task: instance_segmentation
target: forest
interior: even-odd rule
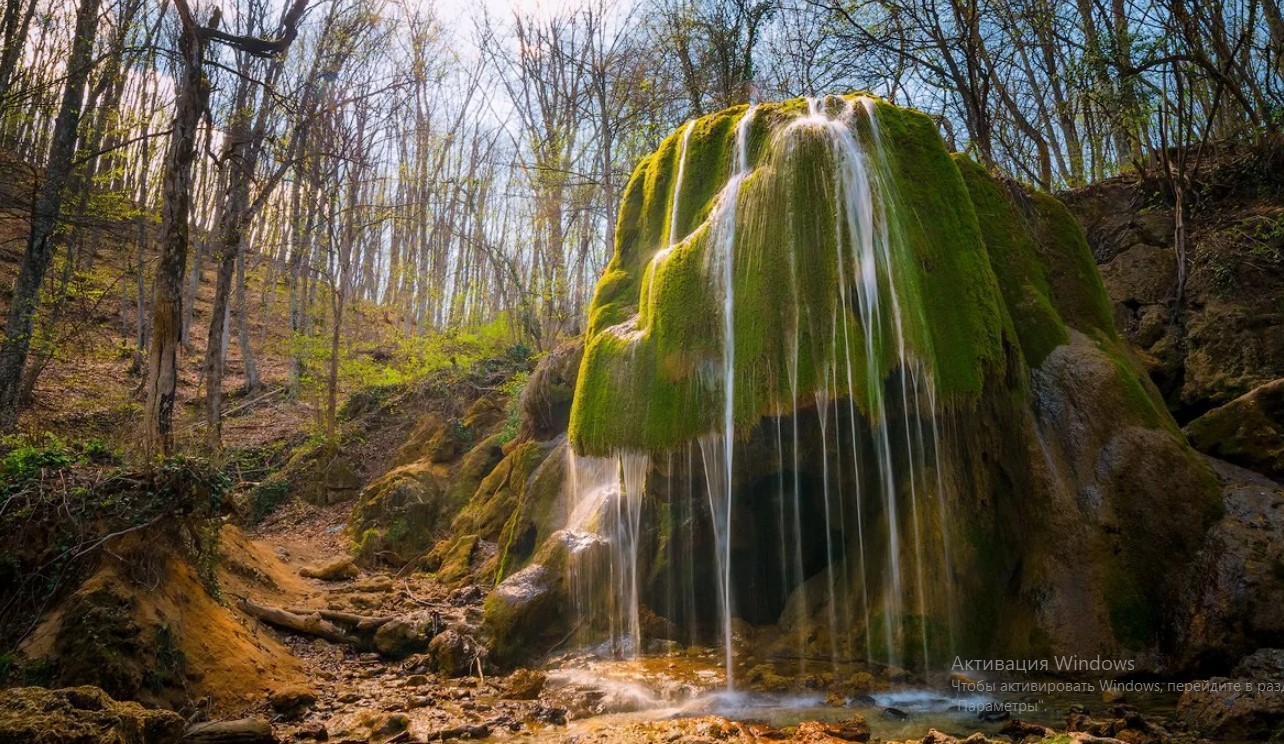
[[[436,741],[520,736],[552,741],[1237,741],[1284,736],[1284,615],[1284,257],[1284,17],[1275,0],[562,0],[2,0],[0,33],[0,742]],[[959,659],[1041,660],[1096,654],[1163,685],[1151,696],[1070,684],[1030,705],[950,666]],[[1252,680],[1234,707],[1199,680]]]

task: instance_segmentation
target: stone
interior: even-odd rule
[[[404,713],[392,713],[377,717],[370,724],[369,740],[374,744],[382,744],[389,742],[398,737],[409,728],[411,721],[410,717]]]
[[[568,426],[576,382],[583,353],[583,337],[577,337],[558,346],[541,360],[525,385],[519,402],[521,411],[520,438],[541,441],[551,439],[565,432]]]
[[[350,557],[339,557],[325,563],[302,567],[299,572],[301,576],[325,581],[339,581],[352,579],[357,577],[360,572]]]
[[[243,719],[216,721],[192,724],[183,732],[182,744],[277,744],[277,740],[273,733],[271,723],[260,718],[245,718]],[[326,737],[322,726],[323,734],[318,738],[314,727],[306,727],[300,731],[304,736],[300,737],[297,732],[295,738],[307,738],[324,741]]]
[[[416,557],[428,547],[433,536],[445,521],[452,508],[448,495],[449,475],[443,468],[421,461],[395,468],[369,483],[361,492],[354,507],[351,525],[355,537],[358,558],[364,562],[381,562],[403,565]]]
[[[515,671],[505,682],[504,687],[505,697],[516,700],[534,700],[538,698],[543,689],[547,679],[547,675],[540,671],[522,668]]]
[[[487,597],[483,605],[483,626],[496,662],[502,665],[517,663],[542,652],[543,648],[538,642],[541,637],[556,632],[564,623],[561,610],[565,588],[558,571],[540,563],[533,563],[503,581]]]
[[[269,696],[269,704],[274,711],[287,719],[293,720],[300,717],[317,702],[318,696],[316,690],[303,685],[290,685],[274,690]]]
[[[36,744],[75,744],[129,742],[136,744],[179,744],[185,724],[180,716],[170,711],[147,709],[136,703],[116,701],[99,688],[85,686],[52,690],[36,687],[11,688],[0,692],[0,741]]]
[[[393,619],[381,625],[375,632],[373,642],[380,654],[386,657],[397,659],[426,650],[430,645],[430,627],[423,618],[407,617]]]
[[[1232,677],[1268,681],[1284,679],[1284,649],[1262,648],[1245,657],[1240,661],[1232,672]]]
[[[1240,659],[1259,647],[1268,646],[1284,635],[1284,570],[1284,517],[1284,488],[1266,477],[1222,461],[1210,460],[1221,484],[1223,516],[1207,534],[1189,572],[1177,623],[1176,665],[1198,676],[1224,675]],[[1241,661],[1246,668],[1232,672],[1233,677],[1252,676],[1248,670],[1267,663],[1270,650]]]
[[[324,742],[329,740],[329,733],[327,728],[324,724],[317,722],[301,725],[294,734],[295,740],[308,740]]]
[[[795,732],[794,741],[823,741],[836,739],[846,741],[867,742],[870,738],[870,731],[863,718],[858,715],[849,720],[835,723],[816,721],[809,721],[799,724]]]
[[[324,505],[338,503],[350,500],[357,495],[363,484],[361,477],[357,473],[346,457],[336,456],[327,463],[323,471],[323,481],[325,494]]]

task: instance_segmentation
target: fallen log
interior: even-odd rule
[[[395,619],[394,616],[375,617],[334,610],[322,609],[315,610],[298,608],[289,608],[288,611],[300,615],[318,614],[324,619],[334,623],[348,626],[355,629],[357,633],[366,634],[372,633],[382,626]]]
[[[183,733],[182,740],[183,744],[276,744],[270,724],[262,719],[248,718],[236,720],[201,723],[190,725]]]
[[[362,639],[346,631],[326,618],[319,611],[304,615],[280,608],[257,604],[242,597],[238,602],[238,608],[253,617],[268,624],[303,635],[318,637],[333,643],[363,647],[367,645]]]

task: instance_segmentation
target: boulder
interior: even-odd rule
[[[1100,266],[1102,279],[1112,301],[1124,305],[1154,305],[1166,302],[1176,291],[1176,265],[1175,254],[1171,249],[1150,245],[1138,244],[1120,253],[1114,259]]]
[[[273,733],[271,723],[259,718],[245,718],[243,719],[225,720],[197,723],[190,726],[183,733],[182,744],[277,744],[278,741]],[[300,731],[315,732],[315,727],[306,727]]]
[[[447,677],[455,677],[464,676],[476,670],[478,662],[486,656],[486,649],[470,636],[453,629],[447,629],[432,639],[427,648],[427,654],[432,667],[439,673]]]
[[[415,463],[395,468],[373,481],[362,491],[355,504],[351,524],[357,539],[357,555],[364,562],[406,563],[429,546],[433,535],[444,526],[452,510],[448,492],[449,474],[445,469],[426,462]]]
[[[332,504],[350,500],[355,497],[363,485],[363,481],[347,458],[340,456],[334,456],[325,466],[323,472],[323,499],[321,505]]]
[[[1284,377],[1262,385],[1226,404],[1212,410],[1189,423],[1184,430],[1192,445],[1202,452],[1267,475],[1277,480],[1284,480]]]
[[[562,343],[540,361],[523,389],[520,400],[521,420],[519,438],[538,441],[553,439],[567,431],[577,378],[584,348],[583,339],[577,338]]]
[[[36,687],[16,688],[0,691],[0,741],[28,744],[178,744],[183,734],[184,720],[176,714],[165,710],[149,710],[136,703],[116,701],[99,688],[85,686],[53,690]]]
[[[374,635],[373,642],[379,653],[390,658],[403,658],[430,648],[431,624],[423,618],[406,617],[391,620],[379,626]]]
[[[1201,204],[1200,215],[1187,221],[1189,264],[1183,311],[1178,323],[1171,322],[1171,297],[1176,286],[1172,210],[1156,206],[1151,183],[1130,178],[1108,180],[1061,195],[1082,226],[1113,303],[1117,327],[1153,361],[1150,372],[1172,410],[1184,421],[1232,400],[1259,385],[1284,376],[1284,315],[1279,312],[1278,299],[1284,292],[1284,274],[1262,261],[1260,252],[1267,243],[1247,238],[1261,231],[1264,216],[1278,211],[1278,197],[1231,173],[1227,186]],[[1224,177],[1215,168],[1204,176],[1214,181]]]
[[[534,700],[538,698],[543,689],[547,679],[547,675],[541,671],[522,668],[515,671],[504,683],[504,689],[505,697],[516,700]]]
[[[502,664],[518,660],[534,649],[530,642],[534,636],[543,630],[561,624],[560,582],[550,569],[540,564],[532,564],[505,580],[493,590],[484,603],[484,626],[490,639],[496,662]]]

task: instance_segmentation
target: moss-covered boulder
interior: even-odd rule
[[[1184,428],[1192,445],[1203,452],[1264,474],[1284,482],[1284,378],[1259,386],[1246,394],[1197,418]]]
[[[428,462],[418,462],[393,469],[366,487],[355,505],[352,522],[357,538],[356,548],[359,559],[368,562],[380,561],[392,564],[404,564],[417,556],[436,533],[446,525],[451,505],[447,497],[449,473],[446,469]]]
[[[503,668],[538,659],[557,641],[565,638],[572,621],[573,588],[570,581],[571,569],[577,563],[598,560],[607,547],[599,538],[558,531],[546,541],[528,565],[500,582],[483,602],[483,629],[490,652],[490,659]]]
[[[362,561],[404,564],[427,552],[444,533],[484,479],[501,460],[500,435],[495,434],[482,441],[454,462],[442,463],[436,461],[441,449],[431,448],[421,453],[421,459],[393,468],[366,486],[355,502],[351,522],[358,558]],[[440,436],[433,436],[431,440],[438,441]],[[435,429],[438,435],[445,429]]]
[[[426,570],[435,571],[443,581],[456,584],[472,575],[487,581],[497,581],[516,570],[533,553],[539,538],[546,536],[558,527],[553,506],[562,493],[563,483],[561,465],[564,460],[564,450],[555,442],[518,441],[511,444],[507,453],[481,480],[471,497],[451,522],[450,529],[451,536],[439,541],[428,555],[423,566]],[[483,545],[490,546],[483,561],[477,559]],[[551,457],[552,451],[563,453],[560,457]]]

